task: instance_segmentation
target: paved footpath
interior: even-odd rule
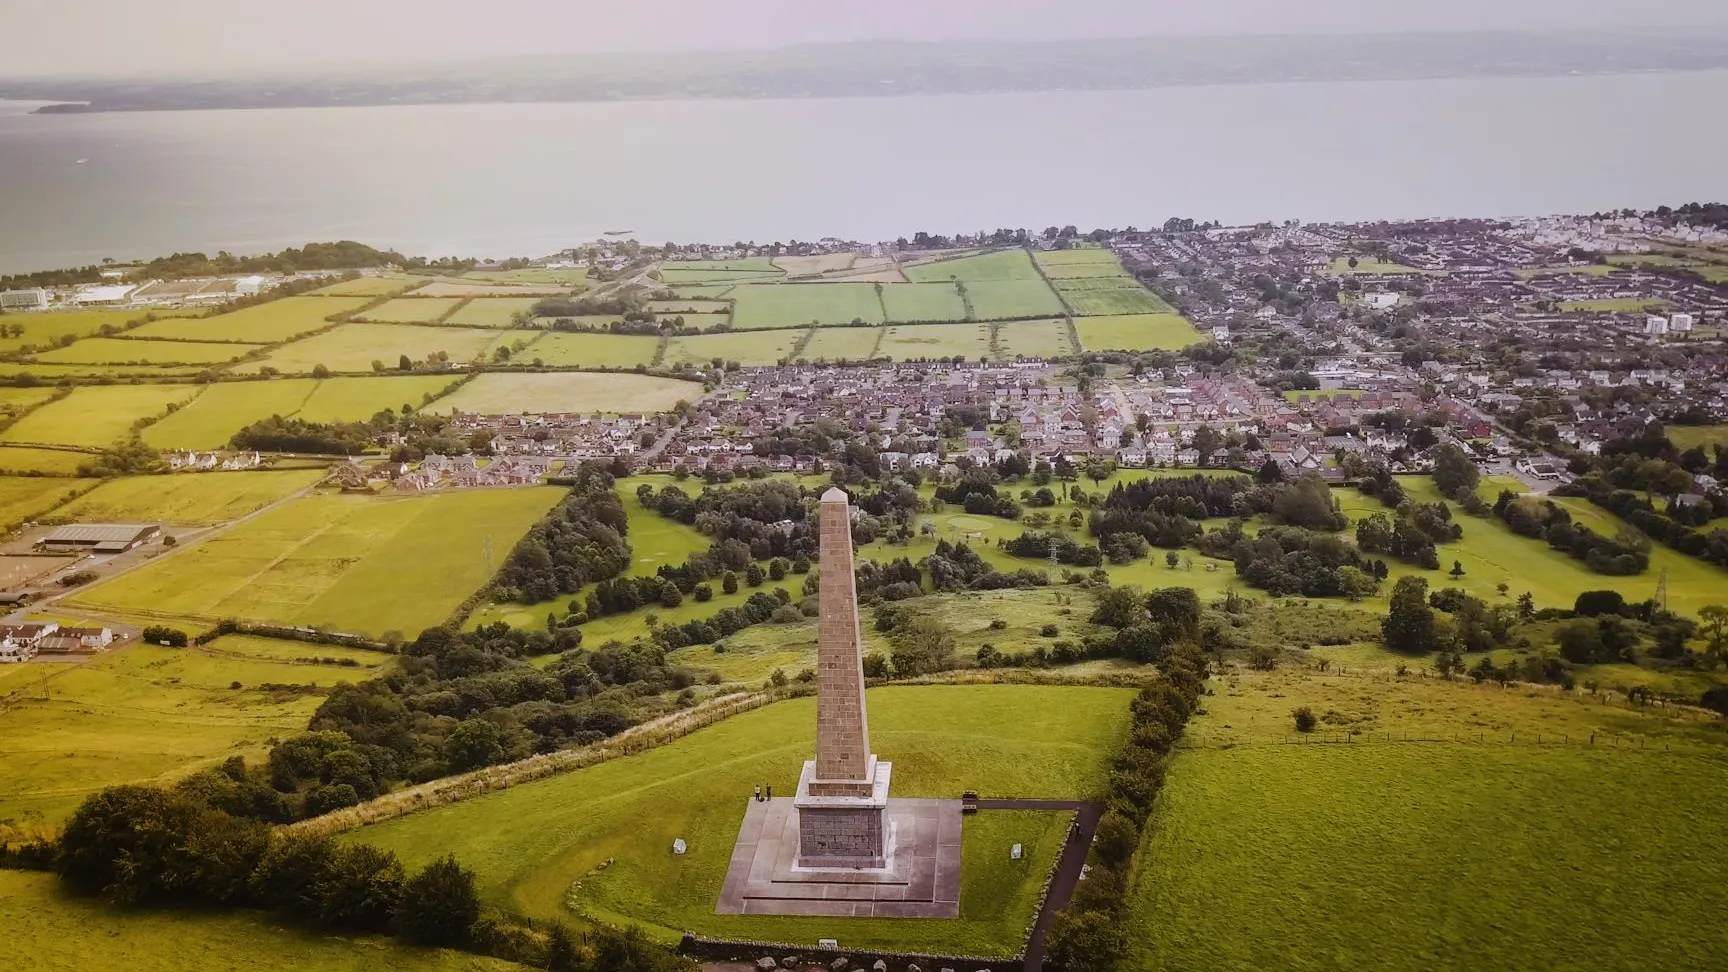
[[[1060,861],[1026,946],[1023,969],[1027,972],[1042,972],[1047,950],[1047,940],[1056,915],[1069,903],[1076,888],[1102,813],[1102,805],[1088,802],[1052,800],[981,799],[975,802],[979,810],[1012,810],[1071,811],[1076,813],[1075,825],[1071,828],[1061,854]]]

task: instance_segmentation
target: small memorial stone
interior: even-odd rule
[[[1011,853],[1011,860],[1021,860],[1023,857],[1023,846],[1019,843],[1012,844]]]
[[[675,855],[684,855],[687,849],[687,845],[683,838],[675,838],[672,849]]]

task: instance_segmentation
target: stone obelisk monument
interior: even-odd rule
[[[799,820],[798,863],[804,867],[881,868],[888,850],[886,812],[892,765],[870,753],[851,533],[851,510],[847,493],[833,487],[821,496],[819,513],[820,581],[817,675],[817,758],[805,764],[794,801]]]

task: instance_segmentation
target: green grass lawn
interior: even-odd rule
[[[374,323],[349,323],[315,336],[278,347],[261,360],[250,361],[235,367],[237,373],[257,374],[266,366],[285,374],[305,374],[322,365],[338,373],[372,373],[374,360],[393,368],[404,353],[416,362],[427,360],[433,352],[445,352],[454,367],[489,357],[492,349],[521,335],[515,331],[480,328],[436,327]]]
[[[854,319],[876,324],[883,321],[883,306],[872,283],[813,283],[809,284],[771,284],[738,287],[730,296],[735,300],[732,316],[734,326],[742,330],[807,326],[813,323],[826,326],[850,324]]]
[[[1063,315],[1066,310],[1056,293],[1041,279],[1035,277],[1019,279],[985,279],[966,282],[967,294],[977,320],[993,320],[1032,317],[1051,317]]]
[[[539,360],[549,366],[592,368],[626,368],[652,364],[658,352],[661,338],[650,336],[565,332],[546,332],[520,356],[529,361]]]
[[[299,499],[189,548],[164,556],[137,570],[82,591],[65,603],[85,609],[154,612],[208,619],[228,617],[302,625],[321,625],[374,635],[396,630],[410,637],[445,620],[462,600],[483,585],[522,535],[564,492],[558,488],[538,488],[435,493],[402,498],[319,494]]]
[[[906,277],[913,282],[936,282],[956,279],[967,283],[969,290],[975,281],[996,281],[1039,280],[1038,274],[1027,252],[1022,249],[1010,249],[984,254],[912,265],[905,268]]]
[[[1360,274],[1407,274],[1420,272],[1413,268],[1402,264],[1366,256],[1357,256],[1357,266],[1353,268],[1349,265],[1350,256],[1334,258],[1329,267],[1329,272],[1335,275]]]
[[[366,663],[355,667],[322,665],[291,653],[306,646],[230,636],[216,640],[209,649],[174,649],[138,644],[113,650],[83,663],[30,662],[8,667],[12,677],[0,690],[13,698],[0,714],[0,731],[8,741],[0,750],[0,819],[59,821],[86,795],[105,786],[172,778],[236,755],[261,756],[271,739],[302,730],[322,699],[322,691],[286,692],[259,687],[267,684],[330,687],[341,681],[356,682],[369,676],[388,656],[370,653]],[[317,646],[319,656],[340,657],[349,652]]]
[[[1665,310],[1671,306],[1667,301],[1659,299],[1621,298],[1561,302],[1558,306],[1561,311],[1568,312],[1634,313]]]
[[[373,298],[395,294],[404,290],[424,284],[427,278],[419,276],[368,276],[345,281],[339,281],[311,292],[316,295],[327,296]]]
[[[391,300],[360,315],[367,321],[410,324],[417,323],[432,323],[440,321],[462,303],[462,299],[454,297],[403,297]],[[496,326],[489,323],[477,326]]]
[[[829,361],[848,360],[865,360],[871,357],[885,332],[881,327],[862,328],[845,327],[817,329],[812,335],[801,356],[808,360],[824,359]]]
[[[1072,343],[1067,318],[1009,322],[998,325],[998,346],[1001,358],[1012,358],[1017,356],[1051,358],[1075,355],[1077,350]]]
[[[950,322],[967,320],[966,304],[953,282],[930,283],[882,284],[882,299],[887,311],[887,320],[894,322]]]
[[[302,931],[271,921],[262,914],[244,910],[124,910],[65,893],[52,874],[0,870],[0,922],[9,927],[8,963],[12,968],[56,972],[123,967],[131,972],[369,972],[382,968],[412,972],[506,972],[524,967],[454,951],[412,948],[388,940]]]
[[[262,381],[234,381],[211,384],[182,408],[144,430],[143,440],[157,449],[211,449],[226,446],[236,432],[248,425],[274,415],[316,422],[348,422],[368,419],[383,409],[398,410],[404,405],[419,408],[428,395],[437,395],[457,379],[455,375],[408,375],[383,377],[279,378]]]
[[[1109,288],[1064,286],[1064,281],[1057,282],[1062,300],[1069,305],[1077,316],[1116,316],[1150,314],[1169,314],[1174,312],[1168,304],[1130,279],[1122,278],[1128,286]],[[1090,283],[1093,281],[1074,281],[1078,283]]]
[[[138,476],[110,480],[54,513],[56,518],[68,521],[121,522],[159,522],[190,525],[207,525],[234,520],[320,481],[326,474],[324,469],[299,469],[177,474],[165,476]]]
[[[480,375],[426,409],[443,414],[458,411],[482,414],[515,414],[527,411],[541,412],[620,413],[669,411],[678,401],[696,401],[704,392],[699,383],[646,375],[566,372],[562,373],[493,373]]]
[[[233,343],[208,343],[138,339],[102,338],[81,339],[70,346],[36,354],[32,360],[50,364],[104,364],[197,365],[226,363],[262,346]]]
[[[790,355],[802,332],[795,330],[775,330],[750,333],[729,333],[672,338],[666,349],[664,363],[670,367],[686,363],[706,366],[715,357],[745,365],[772,365],[782,358]]]
[[[974,360],[991,352],[989,324],[899,325],[888,327],[876,349],[879,356],[900,360],[961,356]]]
[[[62,450],[15,447],[0,443],[0,474],[35,473],[57,476],[74,476],[80,465],[92,459],[89,453]]]
[[[1128,926],[1136,948],[1130,967],[1157,970],[1357,969],[1422,970],[1505,968],[1604,970],[1714,967],[1728,950],[1728,932],[1718,920],[1720,876],[1728,864],[1728,819],[1718,811],[1728,792],[1728,770],[1718,733],[1623,710],[1433,679],[1352,679],[1279,672],[1218,679],[1191,731],[1210,745],[1177,754],[1143,846]],[[1340,727],[1444,736],[1526,737],[1525,744],[1449,742],[1305,746],[1279,745],[1297,705],[1308,705]],[[1561,731],[1577,741],[1591,730],[1647,733],[1655,742],[1644,748],[1553,744]],[[1547,731],[1547,746],[1530,744],[1537,731]],[[1221,735],[1239,744],[1218,748]]]
[[[24,329],[22,336],[0,338],[0,352],[15,351],[27,346],[45,349],[54,345],[63,337],[70,336],[82,338],[98,334],[104,326],[122,327],[132,321],[141,319],[146,315],[142,311],[131,309],[117,310],[72,310],[31,313],[9,313],[6,317],[6,324]]]
[[[483,297],[471,301],[449,317],[448,323],[470,326],[500,328],[510,327],[516,315],[530,312],[540,299],[535,297]]]
[[[95,480],[73,480],[39,477],[12,477],[0,476],[0,529],[10,530],[25,520],[39,518],[94,484]],[[0,466],[4,466],[11,450],[0,450]]]
[[[225,341],[265,344],[275,343],[330,326],[326,318],[332,315],[352,312],[369,302],[366,297],[331,297],[297,296],[277,300],[231,312],[203,317],[155,321],[127,332],[130,338],[165,338],[194,341]]]
[[[1175,350],[1208,340],[1189,321],[1177,314],[1160,313],[1119,316],[1096,316],[1076,319],[1075,325],[1085,350],[1093,351],[1116,350],[1132,351],[1153,350]]]
[[[115,445],[126,437],[135,421],[165,415],[171,405],[182,404],[197,394],[200,386],[189,384],[172,385],[94,385],[75,388],[68,397],[47,404],[25,416],[0,434],[0,440],[16,443],[47,443],[100,448]]]
[[[655,938],[674,942],[682,930],[807,944],[836,934],[833,919],[714,915],[714,906],[752,786],[764,782],[789,795],[814,744],[814,699],[805,697],[743,714],[658,749],[365,828],[352,837],[391,849],[416,863],[449,851],[478,872],[484,896],[538,918],[566,915],[565,896],[580,879],[573,901],[584,912],[605,921],[640,923]],[[1125,730],[1129,690],[982,685],[880,688],[868,692],[873,750],[894,765],[894,795],[956,797],[967,788],[988,795],[1089,796],[1102,790],[1107,761]],[[851,945],[1009,954],[1017,949],[1036,895],[1067,824],[1061,814],[984,814],[967,819],[962,877],[962,915],[955,921],[853,920],[839,935]],[[1027,844],[1028,860],[1009,863],[1007,849],[1014,841]],[[675,836],[690,844],[686,856],[669,853]],[[610,857],[614,863],[598,874],[593,868]]]
[[[1728,424],[1721,425],[1693,426],[1665,425],[1665,432],[1670,441],[1683,450],[1701,446],[1705,449],[1706,454],[1714,455],[1714,449],[1728,449]]]

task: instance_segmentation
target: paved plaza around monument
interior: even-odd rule
[[[884,868],[819,868],[798,865],[798,812],[789,798],[749,802],[716,911],[722,914],[793,915],[852,917],[957,918],[959,906],[962,816],[959,801],[930,799],[890,799],[887,809],[889,847]]]

